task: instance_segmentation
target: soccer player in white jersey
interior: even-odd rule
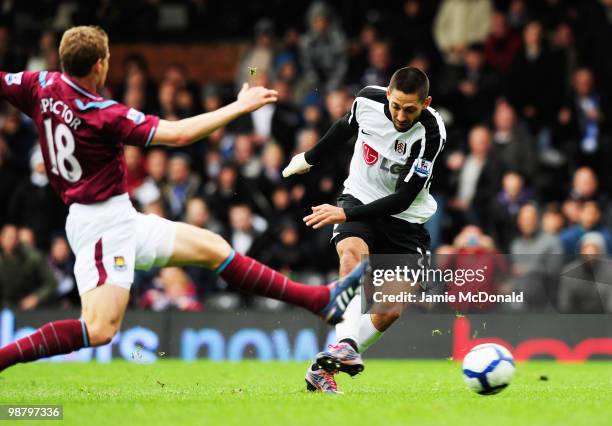
[[[423,224],[436,212],[437,204],[429,192],[435,162],[445,144],[446,133],[442,118],[430,105],[429,82],[425,73],[414,67],[405,67],[394,72],[388,87],[368,86],[359,92],[348,114],[334,123],[314,148],[293,157],[282,176],[305,173],[323,161],[338,146],[357,136],[348,176],[344,183],[344,190],[338,199],[338,207],[327,204],[312,207],[312,213],[304,218],[306,225],[317,229],[330,224],[334,225],[332,240],[336,246],[340,261],[340,275],[345,276],[359,262],[362,256],[370,254],[405,254],[414,255],[428,262],[430,238]],[[342,322],[336,325],[337,343],[318,355],[314,363],[307,369],[306,380],[308,390],[330,393],[339,393],[333,376],[339,371],[354,375],[363,371],[364,365],[360,354],[381,338],[384,331],[399,317],[399,313],[362,313],[360,297],[356,297],[349,304]]]

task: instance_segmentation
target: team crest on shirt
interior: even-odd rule
[[[363,143],[363,154],[366,165],[370,166],[376,163],[377,163],[379,156],[377,151],[364,142]]]
[[[406,153],[407,145],[405,141],[399,139],[395,141],[395,152],[399,154],[399,155],[403,155]]]
[[[23,72],[18,72],[20,73],[9,73],[5,75],[5,80],[7,85],[21,85],[22,80]]]
[[[115,256],[114,259],[114,269],[119,272],[124,271],[127,269],[127,264],[126,266],[125,260],[123,256]]]

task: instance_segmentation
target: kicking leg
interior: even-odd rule
[[[82,318],[78,320],[64,320],[47,323],[31,334],[0,348],[0,371],[18,363],[30,362],[39,359],[72,352],[88,346],[99,346],[109,343],[114,335],[118,330],[129,299],[129,291],[123,288],[105,284],[82,295]]]
[[[214,270],[234,288],[250,293],[272,298],[302,307],[326,319],[329,323],[334,324],[341,320],[347,303],[354,295],[365,269],[365,264],[361,264],[344,278],[334,283],[324,286],[314,286],[296,282],[274,270],[247,256],[243,256],[233,250],[229,244],[220,236],[207,230],[182,223],[177,223],[174,247],[168,265],[178,266],[183,265],[201,265]]]
[[[358,348],[360,325],[362,318],[370,315],[361,315],[361,299],[358,294],[349,303],[344,314],[344,320],[336,325],[336,338],[338,343],[329,346],[328,351],[321,352],[317,355],[314,363],[308,367],[305,378],[308,390],[326,393],[339,393],[333,375],[340,370],[354,376],[363,371],[364,367]],[[363,255],[368,255],[369,249],[365,241],[358,237],[347,237],[338,242],[336,246],[339,258],[339,276],[344,277],[359,264]]]

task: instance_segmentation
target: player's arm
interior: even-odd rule
[[[332,124],[332,125],[324,135],[314,147],[308,151],[295,155],[282,173],[283,177],[288,177],[294,174],[302,174],[308,172],[311,167],[324,159],[340,145],[344,143],[356,134],[358,130],[358,126],[353,113],[354,112],[350,112]]]
[[[47,72],[32,72],[26,71],[15,73],[8,73],[0,70],[0,98],[4,99],[27,115],[31,117],[34,105],[37,103],[37,89],[40,85],[45,84]]]
[[[360,221],[378,218],[397,214],[408,209],[422,189],[424,188],[431,176],[435,159],[444,146],[444,139],[440,137],[439,133],[428,135],[425,142],[425,148],[422,155],[416,155],[409,158],[403,170],[399,175],[394,193],[364,205],[342,208],[326,204],[311,208],[314,212],[303,219],[306,225],[317,229],[325,225],[341,223],[352,221]]]
[[[267,104],[277,101],[278,92],[261,87],[250,87],[245,83],[236,101],[217,110],[177,121],[160,120],[151,142],[152,145],[182,146],[191,144],[207,136],[242,115],[254,111]]]

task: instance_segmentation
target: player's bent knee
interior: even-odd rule
[[[348,245],[344,247],[339,247],[340,271],[341,275],[345,275],[351,272],[358,264],[361,260],[361,256],[364,254],[357,245]]]
[[[119,322],[113,323],[108,323],[96,322],[86,323],[88,335],[90,346],[99,346],[104,345],[110,343],[115,335],[119,329]]]

